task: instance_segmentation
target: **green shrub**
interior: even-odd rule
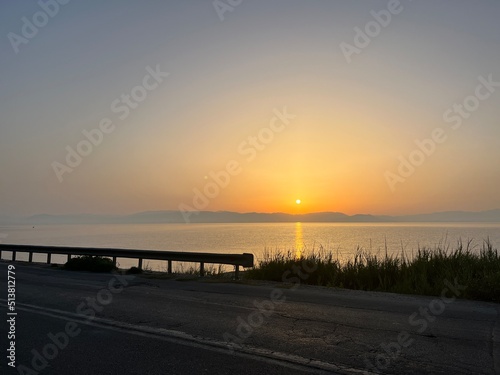
[[[64,268],[68,270],[80,271],[103,272],[110,272],[116,269],[116,267],[111,259],[105,257],[97,256],[79,256],[69,260],[69,261],[65,263]]]

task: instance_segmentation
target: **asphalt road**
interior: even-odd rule
[[[452,282],[443,299],[312,287],[302,285],[292,288],[270,283],[247,285],[220,282],[161,280],[141,277],[75,272],[16,263],[15,369],[7,365],[9,360],[5,354],[0,359],[1,374],[289,374],[328,373],[350,374],[371,373],[404,374],[500,374],[500,305],[453,299],[454,295],[460,293],[461,284]],[[9,349],[7,295],[7,262],[0,264],[0,312],[3,322],[0,326],[0,341],[2,352],[7,354]]]

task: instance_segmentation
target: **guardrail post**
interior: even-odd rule
[[[71,259],[71,254],[68,254],[67,257],[67,261],[68,263]]]
[[[143,259],[141,258],[139,258],[138,263],[138,268],[141,269],[142,269]]]
[[[51,264],[51,253],[47,253],[47,264]]]
[[[203,277],[205,273],[204,270],[204,262],[200,262],[200,276]]]
[[[33,252],[29,252],[28,262],[29,261],[31,263],[33,259]]]
[[[172,261],[170,260],[168,260],[168,274],[172,274]]]
[[[235,265],[235,280],[238,280],[239,278],[239,265]]]
[[[12,254],[12,261],[15,261],[16,259],[16,251],[13,251]]]
[[[113,256],[112,260],[113,258],[113,264],[116,268],[116,258],[117,260],[116,256]]]

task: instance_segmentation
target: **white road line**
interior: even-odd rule
[[[87,325],[145,337],[159,339],[183,345],[206,349],[232,355],[245,357],[286,367],[317,373],[350,374],[370,374],[369,372],[335,365],[331,363],[306,358],[295,355],[247,346],[236,348],[230,351],[231,347],[227,342],[191,335],[185,332],[160,328],[132,324],[98,317],[90,318],[87,316],[66,311],[22,303],[16,303],[16,309],[20,310]],[[7,307],[6,303],[0,303],[0,306]],[[0,301],[7,302],[2,297]]]

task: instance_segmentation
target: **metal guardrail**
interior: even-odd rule
[[[58,254],[67,255],[68,262],[72,256],[80,256],[85,255],[111,257],[116,266],[116,258],[131,258],[138,259],[138,268],[142,269],[143,259],[158,260],[164,260],[168,262],[168,273],[172,274],[172,261],[200,263],[200,276],[204,276],[204,263],[235,265],[235,278],[238,279],[239,275],[239,267],[253,267],[254,262],[254,258],[253,254],[244,253],[242,254],[230,254],[183,252],[129,249],[103,248],[67,247],[51,246],[16,245],[0,244],[0,260],[2,257],[2,251],[12,252],[12,260],[16,261],[16,254],[20,252],[29,254],[28,262],[32,262],[34,253],[47,254],[47,263],[50,264],[52,254]]]

